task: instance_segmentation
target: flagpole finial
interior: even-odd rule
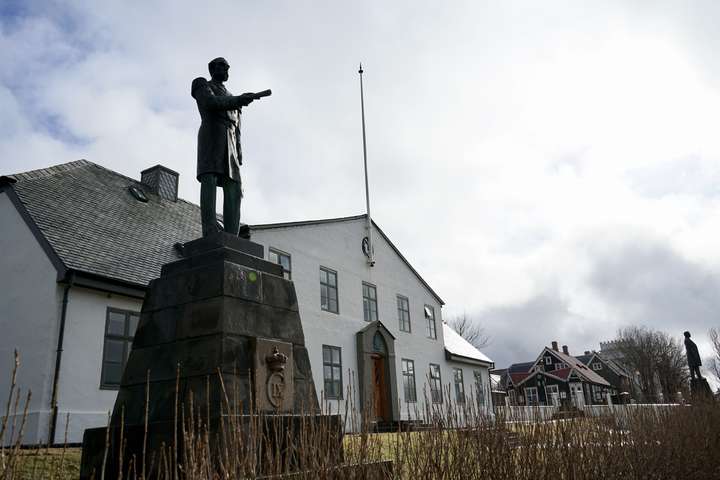
[[[362,65],[362,62],[361,64],[360,62],[359,67],[358,73],[361,74],[364,72]]]

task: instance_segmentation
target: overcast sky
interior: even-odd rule
[[[720,59],[720,3],[711,1],[470,1],[466,2],[376,1],[122,1],[46,2],[0,0],[0,174],[14,173],[84,158],[138,179],[141,169],[160,163],[180,172],[180,196],[196,202],[200,190],[195,178],[196,137],[199,118],[189,88],[193,78],[207,75],[207,61],[223,55],[231,65],[228,88],[235,93],[273,88],[273,96],[252,104],[243,112],[244,189],[243,220],[251,224],[354,215],[365,211],[357,63],[364,63],[369,164],[373,217],[445,301],[444,318],[464,312],[484,325],[494,341],[485,351],[500,366],[532,359],[555,338],[575,353],[595,348],[624,325],[648,325],[681,337],[684,329],[692,330],[704,357],[711,354],[706,330],[720,324]]]

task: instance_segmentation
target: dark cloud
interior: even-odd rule
[[[599,337],[602,327],[597,320],[571,311],[567,301],[558,292],[546,292],[521,303],[488,309],[473,317],[477,321],[486,328],[488,335],[492,337],[492,342],[486,349],[487,354],[495,361],[497,368],[504,368],[513,363],[532,361],[537,357],[543,347],[550,346],[552,341],[558,341],[560,345],[567,345],[571,353],[578,354],[587,349],[598,348],[597,343],[605,338]]]
[[[715,268],[686,259],[667,244],[645,237],[639,236],[634,239],[626,239],[611,248],[595,248],[594,267],[588,279],[589,285],[604,302],[616,311],[618,325],[642,325],[667,331],[674,336],[681,336],[684,330],[696,331],[698,337],[704,336],[709,328],[720,323],[720,272]]]

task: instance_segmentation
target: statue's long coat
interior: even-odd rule
[[[238,182],[240,181],[240,166],[242,162],[242,156],[240,140],[240,108],[248,104],[241,97],[232,95],[226,89],[222,83],[202,78],[197,78],[192,82],[191,93],[196,100],[201,118],[201,125],[198,132],[197,169],[197,176],[207,173],[214,173]]]
[[[698,367],[702,365],[700,355],[697,347],[695,343],[689,338],[685,338],[684,342],[685,344],[687,359],[689,367]]]

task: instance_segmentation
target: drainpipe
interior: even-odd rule
[[[57,403],[59,379],[63,349],[64,337],[69,293],[74,281],[74,275],[70,274],[69,280],[64,290],[61,313],[58,340],[56,352],[56,357],[51,400],[51,420],[49,428],[48,444],[54,444],[57,426],[58,408],[58,401]]]

